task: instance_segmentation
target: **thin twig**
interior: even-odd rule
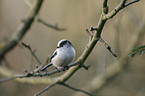
[[[107,6],[107,4],[108,0],[103,0],[103,8],[106,8]]]
[[[0,83],[1,83],[11,80],[18,78],[22,78],[31,77],[37,77],[48,76],[58,73],[62,71],[64,71],[63,68],[49,72],[39,73],[34,73],[38,71],[36,70],[38,70],[43,67],[41,67],[42,65],[41,66],[40,64],[40,68],[36,69],[33,71],[29,72],[29,73],[17,76],[15,76],[3,79],[0,79]],[[68,67],[69,68],[73,66],[75,66],[80,63],[77,61],[76,62],[69,64]]]
[[[30,46],[31,45],[28,45],[23,42],[22,41],[22,45],[28,49],[34,57],[39,64],[42,65],[41,61],[39,59],[32,50]]]
[[[92,65],[85,66],[83,63],[82,67],[87,70],[88,70],[88,68]]]
[[[108,0],[104,0],[103,3],[103,11],[106,15],[107,14],[109,10],[107,4]]]
[[[91,41],[93,37],[93,36],[87,28],[86,27],[86,32],[89,34],[90,38],[89,42],[90,41]]]
[[[63,31],[67,29],[64,28],[58,28],[57,24],[54,26],[45,22],[45,21],[39,18],[39,16],[36,17],[37,21],[38,22],[39,22],[45,25],[46,26],[59,31]],[[25,3],[31,8],[32,8],[32,5],[30,1],[28,0],[24,0]]]
[[[101,37],[99,38],[100,42],[102,42],[104,44],[111,54],[115,57],[116,57],[118,56],[114,53],[113,52],[111,49],[111,48]]]
[[[93,38],[92,37],[92,41],[88,44],[88,46],[84,51],[80,57],[78,59],[78,63],[76,64],[80,63],[79,66],[76,66],[72,68],[67,72],[58,78],[61,78],[58,80],[61,80],[61,82],[64,82],[70,78],[80,67],[85,61],[92,51],[96,44],[99,40],[98,36],[99,37],[100,37],[102,30],[107,20],[108,19],[102,19],[102,16],[99,20],[99,22],[96,28],[96,31]],[[53,83],[52,84],[48,86],[40,92],[36,94],[36,96],[40,94],[47,90],[56,84]],[[119,10],[122,10],[120,9],[116,11],[116,8],[113,12],[115,13],[109,15],[112,15],[109,17],[112,17],[116,15]],[[26,76],[35,76],[39,75],[40,77],[40,73],[36,73],[34,74],[30,74]],[[44,73],[46,75],[49,73]],[[56,73],[57,73],[57,71],[53,72]],[[124,1],[126,0],[121,0]],[[74,65],[76,65],[75,63]]]
[[[47,23],[43,20],[37,16],[37,21],[45,25],[45,26],[49,27],[58,31],[65,31],[67,29],[65,28],[59,28],[57,24],[56,25],[52,25]]]
[[[91,38],[93,36],[87,28],[86,27],[86,31],[89,35]]]
[[[93,91],[97,92],[110,82],[107,81],[109,81],[119,74],[123,69],[124,67],[125,69],[127,64],[128,66],[128,63],[127,63],[130,58],[129,59],[128,52],[130,52],[130,50],[137,46],[139,46],[139,44],[143,41],[144,37],[143,39],[145,32],[144,33],[145,28],[145,24],[143,20],[144,25],[143,23],[141,27],[140,25],[140,27],[135,33],[137,34],[133,35],[136,37],[132,38],[132,39],[130,43],[131,45],[126,46],[128,47],[124,55],[120,55],[122,56],[116,61],[106,68],[106,70],[105,74],[99,75],[95,77],[82,89],[86,89],[84,90],[91,92],[95,92]],[[76,93],[72,96],[84,96],[79,93]]]
[[[97,27],[92,27],[91,26],[90,31],[98,31]]]
[[[127,0],[121,0],[120,6],[124,7]]]
[[[38,13],[40,9],[43,2],[43,0],[36,0],[36,1],[33,5],[28,14],[25,20],[25,22],[24,22],[18,26],[18,27],[9,39],[5,42],[4,41],[4,46],[0,47],[0,59],[2,59],[3,58],[6,53],[7,55],[7,52],[11,51],[15,46],[16,48],[16,46],[19,42],[24,36],[28,31],[33,23],[34,19]]]
[[[73,87],[65,83],[60,84],[63,85],[68,88],[72,89],[72,90],[81,92],[88,95],[89,96],[98,96],[96,95],[95,95],[86,91]]]
[[[23,78],[28,76],[25,74],[26,75],[16,76],[3,79],[0,79],[0,83],[1,83],[11,80],[18,78]]]
[[[125,7],[126,7],[132,4],[140,1],[141,0],[135,0],[130,2],[126,4],[125,3]]]
[[[38,96],[49,89],[50,88],[56,85],[58,82],[56,82],[52,84],[47,86],[47,87],[42,90],[35,95],[33,96]]]
[[[102,19],[105,20],[112,18],[121,10],[126,7],[128,7],[128,6],[140,1],[141,0],[135,0],[130,2],[126,4],[125,4],[127,0],[121,0],[120,4],[115,8],[113,9],[115,10],[113,10],[107,14],[104,15],[103,13]]]
[[[40,71],[40,70],[43,66],[44,64],[41,63],[41,62],[34,52],[33,50],[32,52],[32,49],[30,45],[26,45],[26,44],[22,42],[22,45],[25,47],[31,52],[32,56],[34,56],[34,57],[36,60],[40,65],[39,67],[33,70],[34,73]]]

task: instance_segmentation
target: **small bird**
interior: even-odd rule
[[[76,53],[74,48],[73,47],[72,43],[69,41],[65,39],[63,39],[59,41],[57,45],[57,48],[54,52],[50,59],[50,63],[43,67],[41,70],[42,71],[46,70],[46,69],[52,65],[57,69],[59,69],[63,68],[65,71],[65,68],[68,68],[68,64],[69,64],[74,60],[75,56]]]

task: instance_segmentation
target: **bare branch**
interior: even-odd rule
[[[120,5],[120,6],[124,7],[127,0],[121,0]]]
[[[140,1],[141,0],[135,0],[130,2],[126,4],[125,3],[125,7],[126,7],[132,4]]]
[[[109,10],[107,4],[108,0],[104,0],[103,3],[103,10],[104,14],[107,14]]]
[[[93,36],[87,28],[86,31],[89,35],[90,36],[90,40],[88,41],[91,41],[93,37]]]
[[[116,57],[118,56],[114,53],[113,52],[111,49],[111,47],[101,38],[99,38],[100,42],[101,42],[106,46],[107,50],[109,50],[110,53],[115,57]]]
[[[49,27],[58,31],[65,31],[67,29],[65,28],[59,28],[57,24],[53,26],[53,25],[47,23],[43,20],[38,17],[37,16],[37,21],[45,25],[45,26]]]
[[[71,69],[66,72],[66,73],[59,77],[60,82],[64,82],[70,78],[78,69],[82,67],[83,64],[93,49],[96,44],[99,40],[99,38],[100,36],[105,23],[106,23],[107,20],[102,20],[102,18],[100,18],[99,22],[97,26],[97,27],[92,28],[94,29],[98,32],[95,32],[95,33],[91,41],[91,42],[88,43],[88,45],[81,56],[77,59],[77,61],[69,65],[69,67],[75,66],[73,68],[69,68]],[[33,74],[35,73],[31,74],[29,72],[29,75],[26,75],[30,77],[31,76],[46,76],[46,75],[48,76],[56,73],[60,71],[64,71],[61,69],[53,71],[52,72],[42,73],[37,73]],[[24,74],[22,77],[26,77]],[[2,71],[1,74],[3,73]],[[15,78],[17,78],[16,76]]]
[[[86,27],[86,31],[92,39],[93,36]]]
[[[4,79],[0,79],[0,83],[6,82],[7,81],[12,80],[16,78],[21,78],[23,76],[15,76],[13,77],[6,78]]]
[[[31,76],[29,72],[29,75],[27,74],[17,76],[11,77],[13,74],[18,75],[15,73],[11,73],[9,69],[8,69],[9,71],[6,71],[8,70],[3,67],[1,67],[2,65],[0,67],[0,73],[2,74],[7,74],[7,75],[4,76],[7,76],[8,74],[8,77],[10,78],[2,79],[1,78],[0,83],[5,82],[9,80],[16,79],[17,78],[24,78],[30,76],[28,77],[32,76],[30,77],[36,77],[41,76],[39,77],[43,76],[47,76],[60,72],[58,71],[63,71],[63,69],[56,70],[51,72],[45,73],[39,73],[31,74]],[[135,44],[139,44],[137,43],[141,42],[142,39],[144,35],[145,23],[143,24],[142,25],[136,33],[138,34],[134,36],[136,36],[137,37],[133,37],[136,39],[132,41],[134,44],[132,44],[128,50],[129,51],[124,53],[126,53],[130,52],[130,50],[134,48],[136,45]],[[70,73],[76,71],[76,68],[75,67],[71,69],[68,71],[68,72],[61,76],[61,79],[62,77],[64,81],[64,76],[65,78],[69,77],[69,75],[73,73]],[[80,62],[81,61],[77,61],[69,65],[69,67],[75,66],[77,67],[76,64],[77,66]],[[116,64],[111,65],[114,66],[119,65],[115,63]],[[18,79],[18,81],[22,81],[19,79]],[[40,84],[42,81],[39,81]],[[124,61],[126,60],[122,60],[120,61]],[[28,82],[26,83],[30,83],[32,82]],[[35,81],[38,80],[37,78]],[[10,72],[9,73],[5,73],[8,72]]]
[[[105,74],[99,75],[95,77],[94,78],[93,80],[89,82],[90,83],[86,85],[83,89],[87,90],[86,91],[92,92],[96,91],[95,92],[97,91],[104,86],[108,84],[106,83],[110,83],[106,81],[110,80],[109,81],[115,76],[120,73],[123,69],[123,68],[127,68],[125,66],[129,63],[127,63],[129,59],[128,52],[129,54],[130,50],[136,46],[138,46],[143,39],[145,32],[144,33],[145,27],[145,22],[143,21],[144,25],[143,23],[142,26],[139,26],[141,27],[137,30],[135,35],[134,36],[136,37],[133,37],[130,43],[130,46],[129,44],[127,50],[124,51],[126,51],[125,53],[127,54],[122,55],[117,61],[111,64],[111,65],[106,68],[106,72]],[[72,96],[84,96],[78,93],[76,93]]]
[[[106,8],[107,6],[107,4],[108,0],[103,0],[103,8]]]
[[[87,70],[88,70],[88,68],[92,65],[85,66],[83,63],[82,67]]]
[[[26,45],[26,44],[22,42],[22,45],[28,49],[34,57],[39,64],[42,65],[41,61],[39,59],[32,50],[30,45]]]
[[[38,96],[49,89],[57,84],[59,82],[56,82],[52,84],[47,86],[47,87],[42,90],[35,95],[33,96]]]
[[[110,13],[106,14],[103,16],[102,15],[102,19],[105,19],[103,20],[108,19],[109,19],[113,17],[122,9],[126,7],[139,1],[141,0],[135,0],[126,4],[125,4],[127,0],[121,0],[120,4],[112,11]]]
[[[96,95],[95,95],[86,91],[73,87],[65,83],[60,84],[62,85],[75,91],[81,92],[88,95],[89,96],[98,96]]]
[[[88,43],[88,44],[81,56],[77,59],[77,61],[69,65],[69,67],[71,67],[73,68],[70,68],[67,72],[56,78],[49,77],[52,78],[48,80],[50,80],[49,84],[52,84],[48,86],[44,89],[35,95],[37,96],[42,93],[44,92],[53,86],[57,84],[59,84],[63,83],[69,79],[77,70],[81,68],[83,64],[92,51],[95,46],[99,40],[99,39],[101,36],[102,30],[105,24],[108,19],[114,16],[122,9],[126,2],[126,0],[122,0],[122,3],[121,1],[120,5],[117,6],[115,10],[114,8],[114,12],[113,10],[112,13],[109,13],[104,15],[103,12],[107,12],[103,10],[102,14],[100,18],[97,26],[92,28],[95,29],[95,34],[94,32],[92,40]],[[44,76],[48,75],[47,76],[51,75],[60,71],[63,71],[63,69],[60,69],[55,71],[44,73],[36,73],[30,72],[27,74],[21,76],[17,78],[16,76],[12,78],[12,77],[6,80],[14,79],[15,78],[19,79],[18,78],[37,76]],[[105,3],[106,1],[106,6],[104,3],[104,7],[108,6],[107,5],[107,1],[109,0],[104,0]],[[113,76],[109,74],[111,73],[108,73],[107,77],[105,79],[109,77],[109,76]],[[0,72],[1,74],[5,74],[6,73]],[[104,77],[107,75],[103,75]],[[16,42],[15,46],[17,44]],[[109,71],[112,72],[112,70]],[[43,0],[38,0],[41,1]],[[28,30],[27,28],[26,30]],[[74,67],[72,67],[73,65]],[[25,78],[23,78],[25,79],[27,79]],[[42,82],[41,80],[40,82]],[[33,83],[32,81],[31,83]],[[27,78],[28,79],[30,78]]]
[[[21,23],[13,34],[8,41],[4,42],[3,46],[0,47],[0,59],[2,59],[5,55],[6,53],[13,49],[24,36],[26,33],[30,28],[33,22],[35,17],[38,13],[40,9],[43,2],[43,0],[36,0],[36,1],[29,12],[27,17],[26,18],[24,23],[23,21],[22,25]]]
[[[16,78],[27,78],[27,77],[42,77],[42,76],[49,76],[59,72],[64,71],[63,69],[58,69],[58,70],[55,70],[50,72],[44,72],[44,73],[34,73],[40,70],[39,69],[41,69],[42,68],[42,65],[40,65],[41,66],[34,70],[34,71],[28,72],[27,74],[19,75],[18,76],[13,76],[13,77],[5,78],[5,79],[0,79],[0,83],[6,82],[6,81],[12,80],[12,79],[16,79]],[[68,65],[68,68],[72,67],[72,66],[75,66],[80,63],[77,61]],[[3,72],[0,72],[0,73],[3,73]],[[9,75],[11,75],[11,73]],[[5,70],[6,70],[6,69]],[[8,74],[8,73],[7,74]]]

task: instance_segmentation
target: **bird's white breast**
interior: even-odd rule
[[[53,58],[52,57],[52,62],[55,67],[60,68],[67,66],[69,64],[74,60],[75,56],[75,51],[73,47],[68,47],[70,48],[60,48],[55,51],[57,51],[57,55]]]

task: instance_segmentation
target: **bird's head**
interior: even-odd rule
[[[71,42],[66,39],[63,39],[59,41],[57,45],[57,48],[68,47],[72,47],[72,46]]]

